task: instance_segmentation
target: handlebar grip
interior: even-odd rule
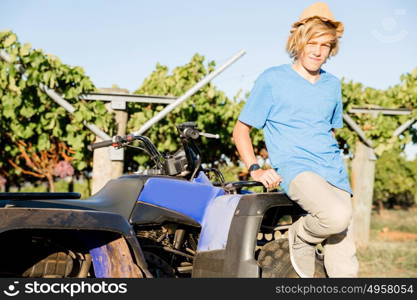
[[[227,184],[233,186],[237,188],[248,187],[263,186],[263,183],[258,181],[239,181],[235,182],[230,182]]]
[[[244,187],[252,187],[261,186],[263,187],[263,191],[266,192],[267,190],[267,188],[265,188],[262,182],[256,181],[239,181],[235,182],[230,182],[226,184],[226,187],[232,187],[237,189],[241,189]]]
[[[113,141],[111,140],[107,140],[105,141],[99,142],[92,144],[88,146],[88,149],[92,151],[93,150],[100,148],[111,146],[113,143]]]

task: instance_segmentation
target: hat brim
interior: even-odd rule
[[[325,22],[328,22],[335,26],[337,37],[341,37],[343,35],[344,31],[344,26],[342,22],[336,21],[320,16],[312,16],[296,22],[292,25],[291,32],[292,32],[299,26],[305,23],[314,18],[318,18]]]

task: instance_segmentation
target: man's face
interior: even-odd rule
[[[325,35],[310,39],[301,52],[298,58],[299,62],[301,63],[304,68],[311,72],[315,72],[319,70],[322,64],[324,64],[329,55],[331,49],[331,45],[332,35]]]

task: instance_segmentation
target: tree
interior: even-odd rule
[[[85,146],[94,141],[94,135],[81,124],[83,120],[95,124],[111,135],[113,127],[112,115],[108,114],[102,102],[88,102],[80,100],[78,95],[96,90],[94,86],[81,67],[74,67],[64,64],[54,55],[45,54],[42,50],[32,49],[30,44],[21,45],[15,34],[9,31],[0,32],[0,48],[8,53],[11,59],[10,63],[0,60],[0,142],[2,146],[0,150],[0,174],[11,182],[17,182],[24,179],[22,172],[27,167],[25,159],[19,160],[15,158],[26,154],[18,146],[23,144],[30,145],[32,153],[46,153],[52,151],[56,142],[65,144],[71,151],[71,165],[79,172],[91,166],[91,153]],[[71,116],[61,107],[50,99],[40,88],[41,83],[53,89],[60,94],[77,109]],[[19,69],[23,67],[26,71],[23,76]],[[14,165],[9,163],[14,161]]]
[[[383,153],[376,163],[376,168],[374,194],[374,202],[381,211],[385,207],[391,208],[395,206],[409,207],[416,204],[417,186],[417,158],[413,161],[407,161],[404,156],[401,150],[397,148]]]
[[[358,114],[352,115],[352,119],[360,126],[365,133],[366,137],[373,142],[379,156],[386,150],[399,147],[403,150],[406,144],[412,141],[412,138],[417,139],[416,131],[411,128],[403,133],[399,138],[392,138],[393,131],[412,117],[417,118],[417,68],[408,73],[401,75],[400,80],[400,84],[395,85],[385,90],[381,90],[365,87],[359,83],[355,83],[351,81],[347,82],[342,81],[342,94],[345,114],[353,107],[380,107],[397,109],[400,108],[406,108],[412,110],[412,115],[387,116],[380,114],[376,115],[366,114]],[[337,131],[337,136],[342,143],[347,143],[354,154],[356,142],[358,138],[357,134],[347,126]]]
[[[207,139],[203,136],[200,144],[203,151],[203,161],[217,163],[223,155],[235,162],[239,159],[234,145],[231,140],[232,131],[243,102],[238,103],[229,99],[210,82],[184,103],[175,109],[144,134],[156,143],[159,151],[164,152],[173,152],[180,147],[179,135],[174,125],[189,121],[195,121],[200,131],[219,134],[221,140]],[[191,61],[183,66],[176,67],[171,74],[166,66],[157,64],[156,69],[151,75],[147,77],[135,93],[145,95],[180,96],[215,68],[215,64],[212,60],[205,65],[203,56],[197,54],[192,57]],[[147,121],[163,109],[163,105],[151,104],[128,103],[129,115],[128,132],[136,131]],[[128,152],[127,156],[132,157],[136,164],[144,164],[149,160],[146,155]]]
[[[14,160],[7,161],[17,170],[27,175],[33,176],[37,178],[46,178],[48,181],[50,192],[55,192],[54,181],[54,176],[58,176],[62,178],[74,175],[74,170],[70,163],[74,159],[69,155],[74,154],[74,151],[68,148],[64,142],[58,142],[55,138],[48,150],[41,150],[38,154],[31,144],[28,145],[22,141],[18,141],[18,147],[20,151],[20,155],[16,156]],[[21,160],[23,160],[27,168],[23,168]]]

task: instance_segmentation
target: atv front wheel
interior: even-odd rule
[[[297,274],[292,265],[290,260],[288,239],[281,238],[277,240],[272,241],[264,245],[258,257],[258,263],[261,269],[261,278],[299,278],[298,274]],[[323,260],[317,256],[316,259],[315,273],[314,278],[320,278],[327,277],[326,272],[324,266]]]

